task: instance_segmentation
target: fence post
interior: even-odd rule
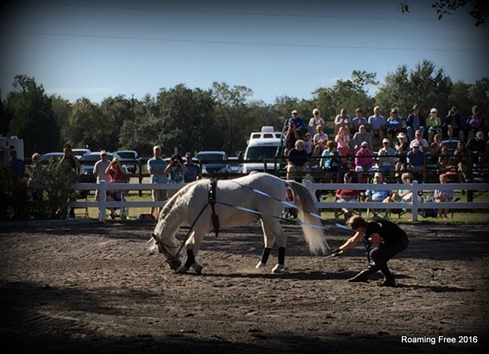
[[[412,202],[411,217],[411,221],[417,221],[418,216],[419,200],[418,195],[419,197],[419,191],[421,190],[420,185],[417,180],[413,180],[415,181],[412,181]]]
[[[100,181],[98,185],[98,189],[99,207],[99,221],[105,222],[106,220],[106,215],[107,189],[107,185],[105,181]]]

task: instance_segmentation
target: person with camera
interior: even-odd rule
[[[449,111],[443,123],[442,127],[442,131],[451,141],[454,135],[456,138],[457,136],[460,141],[464,141],[465,136],[464,131],[464,122],[462,116],[458,112],[457,107],[453,106]]]
[[[170,163],[165,167],[164,173],[169,175],[168,183],[184,183],[184,175],[188,170],[184,163],[183,159],[180,154],[174,154],[171,158]],[[174,191],[171,191],[171,194],[174,194]]]

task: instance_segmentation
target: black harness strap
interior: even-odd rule
[[[217,179],[211,179],[210,181],[209,198],[209,203],[211,207],[212,211],[211,219],[216,237],[218,237],[220,225],[219,222],[219,218],[215,211],[216,197],[217,183]]]

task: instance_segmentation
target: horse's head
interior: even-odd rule
[[[182,263],[179,257],[180,245],[171,243],[170,242],[166,243],[159,237],[155,233],[151,233],[151,236],[158,251],[161,254],[165,257],[165,260],[169,265],[172,270],[176,270],[180,267]]]

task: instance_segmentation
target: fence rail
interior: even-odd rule
[[[135,190],[139,191],[159,189],[177,191],[186,184],[139,184],[117,183],[108,184],[103,182],[101,183],[79,183],[72,186],[76,190],[98,190],[99,200],[89,201],[75,201],[70,203],[70,207],[75,208],[99,208],[99,221],[106,221],[106,208],[156,207],[162,207],[166,201],[152,202],[154,201],[111,201],[107,200],[107,191],[110,187],[110,191],[124,191]],[[420,192],[427,192],[437,190],[462,190],[489,191],[489,184],[485,183],[443,184],[430,183],[420,184],[415,181],[411,184],[382,184],[354,183],[349,184],[337,183],[314,183],[308,180],[304,180],[303,184],[307,187],[314,197],[317,190],[332,191],[339,189],[345,189],[346,185],[348,189],[357,190],[364,190],[371,189],[375,186],[375,190],[396,190],[398,189],[411,190],[415,196]],[[480,210],[489,209],[489,203],[485,202],[444,202],[436,203],[436,208],[433,202],[427,202],[418,200],[418,198],[412,198],[413,202],[393,202],[389,203],[375,202],[351,202],[347,203],[329,202],[317,202],[316,205],[319,209],[340,209],[344,208],[363,209],[404,209],[411,210],[411,221],[417,221],[419,210],[426,209],[440,208],[449,209],[465,209]]]

